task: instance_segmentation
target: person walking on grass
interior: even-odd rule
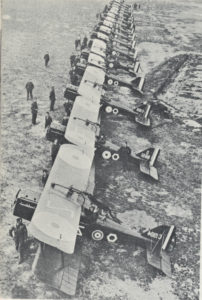
[[[37,99],[35,98],[32,103],[31,107],[32,119],[32,124],[35,125],[36,125],[36,121],[38,110],[38,108]]]
[[[54,86],[52,86],[49,97],[50,101],[50,111],[54,111],[55,99],[56,101]]]
[[[34,85],[31,81],[31,80],[28,82],[27,82],[25,87],[27,91],[27,100],[31,99],[29,98],[33,99],[33,95],[32,92],[34,88]]]
[[[50,59],[49,53],[48,52],[44,55],[45,67],[47,67]]]

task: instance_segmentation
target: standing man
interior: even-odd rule
[[[85,35],[83,39],[82,45],[81,46],[81,50],[82,50],[87,47],[88,39],[86,35]]]
[[[35,98],[32,103],[31,107],[32,119],[32,124],[35,125],[36,125],[36,120],[38,111],[38,107],[36,98]]]
[[[49,66],[48,65],[48,63],[50,59],[49,53],[48,52],[44,55],[45,67]]]
[[[121,147],[120,147],[119,151],[120,159],[122,160],[123,168],[124,171],[127,171],[128,167],[128,163],[131,152],[130,146],[129,148],[126,141],[125,144],[125,145]]]
[[[31,81],[30,79],[29,83],[28,81],[25,87],[27,91],[27,100],[29,100],[29,95],[32,100],[33,98],[32,90],[34,89],[34,85]]]
[[[45,169],[43,169],[42,179],[42,183],[44,187],[46,183],[49,175],[47,170]]]
[[[78,37],[75,41],[75,50],[80,50],[81,44],[81,37],[79,34]]]
[[[74,64],[76,56],[73,52],[70,57],[70,59],[71,69],[74,65]]]
[[[66,113],[62,120],[62,124],[63,126],[67,126],[69,120],[69,116],[68,113]]]
[[[54,107],[55,101],[56,100],[54,86],[52,86],[51,91],[49,96],[50,102],[50,111],[54,111]]]
[[[24,251],[27,238],[27,229],[25,225],[25,224],[22,223],[22,219],[21,218],[17,218],[16,222],[16,226],[14,228],[14,226],[9,230],[9,234],[13,239],[15,241],[15,245],[16,249],[19,253],[19,264],[22,263],[22,262],[24,258]]]
[[[66,100],[63,105],[65,109],[65,111],[68,117],[69,115],[70,117],[71,110],[73,106],[72,102],[70,100]]]
[[[45,129],[51,125],[52,121],[52,119],[49,113],[50,112],[46,112],[45,121]]]

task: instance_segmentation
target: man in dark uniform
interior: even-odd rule
[[[25,224],[22,223],[22,219],[21,218],[17,218],[16,222],[16,226],[14,228],[14,226],[9,230],[9,234],[13,239],[15,241],[15,245],[16,249],[19,253],[19,264],[22,263],[22,262],[24,258],[24,253],[25,245],[27,238],[27,230]]]
[[[45,129],[50,126],[52,122],[52,118],[49,113],[50,112],[46,112],[45,121]]]
[[[70,62],[72,68],[75,64],[75,60],[76,56],[73,52],[72,55],[70,57]]]
[[[30,81],[28,82],[27,83],[25,87],[27,91],[27,100],[29,100],[29,95],[32,100],[33,98],[32,90],[34,89],[34,84]]]
[[[130,146],[129,148],[126,141],[125,144],[125,145],[121,147],[120,146],[119,152],[120,158],[122,162],[123,166],[123,170],[126,171],[128,168],[129,159],[131,152]]]
[[[58,139],[55,139],[53,143],[52,142],[51,151],[52,163],[54,163],[56,157],[59,150],[60,146]]]
[[[105,5],[104,10],[104,11],[102,12],[107,13],[109,9],[107,5]]]
[[[47,170],[45,168],[43,171],[42,178],[42,183],[44,187],[46,183],[49,175]]]
[[[75,58],[74,65],[75,67],[80,61],[80,56],[78,54]]]
[[[81,46],[81,50],[87,47],[88,37],[87,39],[86,34],[83,39],[82,45]]]
[[[80,49],[81,45],[81,39],[80,34],[77,39],[75,41],[75,50],[79,50]],[[78,48],[79,46],[79,49]]]
[[[50,102],[50,111],[54,111],[54,107],[55,101],[56,100],[54,87],[52,85],[51,91],[49,96]]]
[[[32,124],[35,125],[36,125],[36,120],[38,111],[38,107],[36,98],[35,98],[32,103],[31,107],[32,119]]]
[[[71,84],[76,85],[78,85],[78,76],[77,76],[75,71],[73,68],[71,71],[70,69],[69,75],[70,73],[70,78]]]
[[[63,105],[64,105],[65,111],[68,117],[70,115],[72,108],[73,105],[71,101],[66,100]]]
[[[66,112],[66,114],[63,118],[62,120],[62,124],[63,126],[67,126],[69,120],[69,116]]]
[[[44,55],[45,67],[49,66],[48,65],[48,63],[50,59],[49,53],[48,52]]]

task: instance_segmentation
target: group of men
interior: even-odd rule
[[[86,35],[84,37],[82,43],[81,40],[81,36],[79,35],[77,39],[75,41],[75,48],[76,52],[78,50],[82,50],[87,47],[87,45],[88,39]]]
[[[32,81],[31,80],[27,82],[25,86],[27,93],[27,101],[31,99],[32,101],[31,108],[32,120],[32,124],[35,125],[36,125],[36,121],[38,112],[38,108],[37,99],[36,97],[33,97],[33,93],[34,85]],[[52,87],[50,93],[49,97],[50,101],[50,111],[54,111],[54,107],[55,101],[56,100],[54,87]],[[44,56],[45,66],[46,67],[48,67],[48,62],[49,64],[50,58],[48,51]]]
[[[32,122],[33,125],[36,125],[36,121],[38,112],[38,106],[36,97],[35,96],[33,100],[33,96],[32,91],[34,87],[34,86],[32,82],[28,82],[26,85],[27,93],[27,100],[29,100],[29,95],[31,96],[32,102],[31,106]],[[50,101],[50,111],[54,111],[54,107],[56,99],[55,93],[54,86],[52,86],[49,97]]]

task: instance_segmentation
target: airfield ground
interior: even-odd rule
[[[171,256],[173,264],[173,278],[167,278],[147,264],[144,250],[135,246],[122,246],[84,242],[83,256],[76,299],[153,300],[199,300],[200,236],[200,162],[202,141],[200,123],[202,116],[202,57],[200,53],[202,49],[202,16],[201,11],[202,5],[200,1],[140,1],[141,9],[135,12],[138,54],[146,79],[144,90],[146,99],[158,98],[174,107],[171,118],[166,120],[156,112],[152,112],[152,129],[145,131],[125,117],[103,117],[102,128],[108,139],[119,145],[125,140],[129,141],[129,146],[137,152],[152,144],[160,147],[161,151],[157,164],[159,175],[159,182],[155,182],[139,173],[138,165],[126,172],[122,172],[120,163],[110,163],[97,161],[95,193],[99,199],[108,204],[118,212],[118,216],[131,228],[152,227],[158,224],[174,224],[177,228],[177,245]],[[26,188],[38,191],[42,191],[41,178],[41,170],[45,167],[50,169],[50,143],[44,138],[44,116],[49,107],[49,92],[51,85],[55,86],[57,99],[54,119],[62,120],[63,114],[63,90],[69,79],[68,74],[70,67],[69,58],[74,47],[74,41],[78,34],[89,33],[96,21],[95,14],[103,9],[106,1],[74,0],[37,0],[28,2],[24,0],[4,0],[3,6],[2,87],[2,160],[1,201],[0,292],[1,298],[27,298],[60,299],[68,297],[38,281],[32,273],[31,269],[34,253],[22,264],[18,265],[13,242],[8,235],[9,227],[15,222],[10,208],[18,188]],[[30,102],[26,100],[25,85],[30,78],[35,84],[34,95],[38,97],[39,113],[36,127],[31,126]],[[118,92],[111,91],[107,92],[110,97],[131,103],[140,103],[127,88],[121,88]],[[43,59],[45,51],[49,51],[51,59],[49,68],[45,69]]]

